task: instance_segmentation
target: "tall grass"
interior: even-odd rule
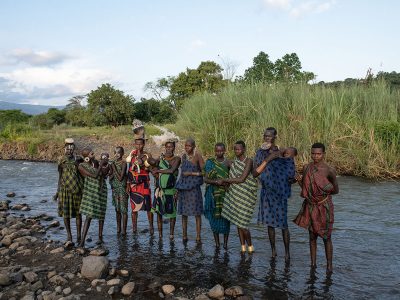
[[[213,154],[213,144],[221,141],[230,146],[239,139],[244,140],[248,146],[248,153],[252,155],[262,142],[263,129],[273,125],[278,131],[277,143],[281,146],[295,146],[299,149],[298,164],[302,165],[308,161],[311,144],[318,141],[327,144],[327,160],[335,166],[339,173],[377,178],[400,177],[400,115],[400,95],[398,91],[391,91],[383,81],[375,81],[368,86],[358,85],[335,88],[303,84],[294,85],[276,84],[270,85],[262,84],[237,86],[233,84],[217,95],[207,94],[199,94],[188,100],[180,112],[176,126],[177,134],[194,137],[202,151],[207,154]]]

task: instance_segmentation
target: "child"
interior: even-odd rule
[[[127,182],[126,173],[126,162],[122,158],[124,154],[124,148],[119,146],[115,148],[114,153],[115,160],[111,162],[112,171],[113,175],[110,176],[110,183],[112,190],[112,202],[116,212],[117,226],[117,234],[121,234],[121,215],[122,217],[122,235],[126,235],[127,222],[128,202],[128,195],[126,192],[126,180]]]

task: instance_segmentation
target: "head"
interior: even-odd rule
[[[297,156],[298,152],[296,148],[294,147],[289,147],[285,149],[284,149],[283,153],[283,157],[286,158],[293,158]]]
[[[224,157],[226,151],[226,147],[225,146],[223,143],[219,143],[215,144],[215,149],[214,147],[215,153],[216,158],[221,159]]]
[[[108,161],[109,159],[109,153],[102,153],[100,157],[102,159],[100,160],[104,160]]]
[[[311,148],[311,156],[312,160],[316,163],[318,163],[324,160],[325,152],[325,145],[321,143],[314,143]]]
[[[88,162],[93,160],[94,158],[94,153],[91,148],[84,148],[82,151],[82,157],[83,157],[85,162]]]
[[[241,141],[237,141],[234,145],[234,150],[235,156],[239,158],[241,156],[245,153],[246,147],[245,143],[244,142],[240,140]]]
[[[169,141],[165,143],[165,149],[166,155],[171,156],[175,155],[174,154],[175,146],[175,142],[171,141]]]
[[[70,156],[72,156],[74,152],[75,148],[74,140],[71,138],[67,138],[66,140],[65,138],[65,142],[64,151],[65,155]]]
[[[277,130],[273,127],[267,127],[264,132],[263,139],[265,143],[270,143],[268,144],[274,145],[277,134]]]
[[[185,151],[187,154],[191,154],[193,153],[196,146],[195,141],[193,138],[188,138],[185,142]]]
[[[141,138],[137,139],[135,139],[134,142],[135,149],[136,149],[141,152],[143,151],[145,144],[145,140]]]
[[[116,146],[118,147],[115,147],[114,151],[114,155],[116,159],[121,159],[123,157],[124,153],[124,148],[120,146]]]

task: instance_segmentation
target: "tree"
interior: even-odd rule
[[[204,61],[206,62],[201,62],[197,69],[191,69],[187,68],[186,72],[181,72],[173,81],[170,88],[170,95],[169,99],[174,108],[178,110],[182,107],[184,100],[199,92],[207,91],[213,93],[217,93],[220,89],[226,85],[226,81],[223,78],[222,72],[223,70],[221,66],[212,61]]]
[[[126,95],[121,91],[116,89],[111,85],[107,83],[90,92],[87,96],[87,100],[88,104],[87,108],[90,118],[90,122],[94,125],[100,126],[101,125],[110,125],[115,126],[130,123],[133,117],[134,111],[134,105],[132,96]]]
[[[161,124],[166,123],[170,123],[174,122],[176,117],[175,112],[171,104],[167,100],[159,101],[155,99],[146,99],[142,98],[140,102],[135,103],[135,110],[134,117],[142,121],[147,122],[151,122]]]
[[[168,95],[165,94],[169,94],[171,85],[175,78],[171,76],[167,76],[167,77],[157,79],[155,82],[147,82],[144,87],[144,91],[149,92],[158,100],[165,100]]]
[[[244,81],[249,82],[272,82],[274,79],[274,66],[273,62],[269,58],[267,53],[261,51],[257,56],[253,58],[253,66],[245,70],[244,77],[243,76]]]

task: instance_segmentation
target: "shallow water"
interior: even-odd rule
[[[308,233],[290,222],[291,242],[291,265],[286,267],[283,258],[284,250],[280,232],[277,232],[277,246],[278,256],[276,260],[270,260],[270,248],[265,227],[253,225],[251,231],[256,251],[253,255],[241,256],[236,229],[232,225],[228,251],[215,251],[212,234],[207,221],[203,216],[202,238],[203,242],[200,246],[195,243],[195,230],[194,217],[189,218],[189,241],[186,247],[181,242],[181,218],[178,216],[175,233],[175,242],[170,242],[168,237],[169,229],[168,224],[164,224],[164,239],[159,241],[157,229],[153,238],[149,235],[146,213],[139,213],[139,235],[132,236],[130,220],[128,224],[128,237],[124,240],[116,236],[115,218],[110,194],[104,234],[105,245],[110,251],[109,257],[116,268],[125,268],[134,271],[133,280],[152,282],[156,276],[164,283],[171,283],[178,287],[183,287],[185,291],[193,291],[197,288],[209,289],[218,282],[224,286],[239,285],[256,299],[296,299],[300,298],[321,299],[400,299],[400,251],[398,247],[400,231],[400,182],[374,182],[352,177],[339,177],[340,193],[334,197],[335,211],[335,222],[333,235],[334,255],[334,273],[329,278],[325,274],[325,260],[323,243],[319,239],[317,259],[318,269],[310,273],[309,262]],[[11,198],[11,205],[19,203],[28,203],[32,210],[28,212],[12,212],[16,214],[35,215],[43,213],[57,217],[57,205],[51,199],[56,190],[57,180],[57,169],[55,164],[0,160],[0,198],[4,199],[7,192],[14,191],[18,196]],[[288,217],[292,220],[299,210],[302,202],[298,187],[294,186],[293,195],[289,202]],[[53,229],[48,232],[49,238],[56,240],[65,240],[65,230]],[[88,235],[94,240],[86,245],[94,248],[97,235],[97,222],[93,221]],[[253,223],[256,224],[256,209]]]

